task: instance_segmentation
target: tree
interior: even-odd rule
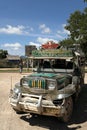
[[[79,32],[80,30],[82,19],[82,15],[80,11],[75,11],[74,13],[69,16],[71,17],[67,20],[68,24],[65,26],[65,30],[66,29],[70,31],[70,37],[74,40],[75,40],[81,37]]]
[[[0,50],[0,59],[6,58],[7,54],[8,54],[7,50]]]
[[[60,45],[62,46],[67,47],[71,46],[74,42],[74,40],[70,38],[66,38],[68,39],[65,39],[59,42]]]
[[[84,2],[87,2],[87,0],[84,0]]]
[[[69,37],[74,40],[74,43],[79,43],[81,45],[82,49],[86,56],[87,56],[87,50],[86,52],[87,48],[87,44],[86,46],[87,42],[87,8],[85,8],[83,12],[77,11],[76,11],[72,14],[71,14],[69,19],[67,21],[67,25],[65,26],[65,30],[66,29],[71,32],[70,33]]]

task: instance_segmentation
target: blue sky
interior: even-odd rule
[[[44,43],[50,40],[57,42],[66,38],[68,37],[69,31],[65,30],[64,27],[67,23],[67,19],[69,19],[71,13],[72,13],[77,10],[83,11],[86,6],[87,8],[87,3],[84,3],[83,0],[0,0],[0,49],[2,49],[7,50],[9,54],[16,55],[25,55],[25,45],[35,45],[38,47],[43,43]]]

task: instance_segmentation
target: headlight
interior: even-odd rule
[[[21,91],[17,88],[14,88],[13,92],[17,94]]]
[[[25,79],[21,79],[20,81],[20,85],[24,86],[28,86],[28,81]]]
[[[56,82],[54,81],[48,81],[48,89],[50,90],[54,90],[56,86]]]
[[[20,94],[20,89],[19,89],[15,87],[13,90],[12,98],[13,97],[15,99],[19,98],[18,97],[19,92]]]
[[[27,80],[23,80],[22,85],[24,86],[28,86],[28,81]]]

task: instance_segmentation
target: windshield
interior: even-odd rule
[[[37,59],[39,60],[35,60],[34,63],[34,68],[37,68],[37,71],[43,71],[50,70],[54,71],[60,69],[60,70],[63,69],[73,69],[73,62],[71,61],[66,61],[66,59]]]

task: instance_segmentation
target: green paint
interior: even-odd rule
[[[68,50],[63,50],[59,49],[61,50],[41,50],[43,51],[39,50],[36,50],[32,51],[32,56],[37,57],[69,57],[73,56],[72,51]]]
[[[58,83],[61,84],[65,81],[66,78],[62,78],[58,80]]]
[[[29,76],[32,77],[30,76],[35,77],[46,77],[51,78],[57,75],[53,73],[35,73],[31,75]]]

